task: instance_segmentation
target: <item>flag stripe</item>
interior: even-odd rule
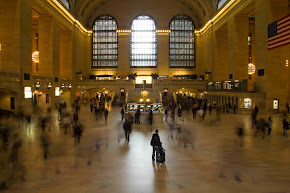
[[[273,46],[272,45],[280,43],[289,39],[290,39],[290,36],[289,35],[284,38],[282,39],[279,39],[279,41],[275,41],[274,43],[269,44],[269,46]]]
[[[289,26],[290,22],[289,22],[287,23],[286,23],[282,25],[277,25],[277,29],[280,30],[288,26]]]
[[[268,48],[269,50],[280,47],[286,45],[290,44],[290,14],[288,14],[288,15],[280,19],[279,20],[268,25]]]
[[[286,18],[290,16],[290,14],[278,20],[278,22],[279,22],[286,19]]]
[[[287,18],[287,20],[284,20],[280,22],[278,22],[278,25],[282,25],[290,21],[290,18]]]
[[[267,48],[270,50],[280,47],[290,44],[290,40],[288,40],[288,41],[282,44],[276,45],[278,46],[274,46]]]
[[[287,27],[282,29],[278,31],[279,34],[283,33],[287,31],[289,31],[290,25],[288,26]]]
[[[286,36],[289,36],[290,34],[290,32],[284,34],[280,34],[282,35],[278,37],[270,40],[269,43],[271,43]]]

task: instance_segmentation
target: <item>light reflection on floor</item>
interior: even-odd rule
[[[107,124],[103,119],[96,120],[88,109],[82,109],[79,117],[86,129],[79,145],[75,145],[71,133],[64,135],[63,130],[58,127],[56,113],[54,117],[55,122],[51,132],[47,131],[51,141],[48,160],[43,160],[43,154],[39,139],[42,131],[34,122],[30,132],[23,128],[20,132],[24,142],[19,158],[27,170],[26,181],[21,183],[19,179],[14,178],[5,192],[90,192],[122,192],[126,193],[183,192],[290,192],[289,186],[290,178],[289,151],[290,139],[282,137],[281,118],[274,118],[273,132],[271,136],[264,139],[260,136],[254,138],[254,131],[250,126],[250,117],[245,115],[223,115],[221,124],[217,126],[210,126],[214,117],[206,115],[205,122],[193,121],[191,115],[186,115],[184,123],[190,132],[192,145],[188,145],[186,149],[183,144],[174,139],[170,139],[166,124],[153,124],[152,128],[143,123],[139,125],[135,125],[129,143],[125,143],[119,108],[112,108]],[[157,127],[160,131],[161,139],[166,150],[166,164],[159,164],[151,161],[152,148],[150,144],[151,134],[150,129],[155,130]],[[245,124],[246,136],[242,139],[243,147],[240,147],[240,140],[236,135],[236,125],[240,122]],[[3,170],[0,176],[4,180],[6,175],[11,173],[11,165]],[[1,152],[2,167],[7,157]],[[234,178],[239,175],[241,183]]]

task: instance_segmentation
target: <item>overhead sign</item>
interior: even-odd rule
[[[32,91],[31,87],[24,87],[24,98],[32,98]]]
[[[279,108],[279,100],[278,99],[274,99],[273,102],[273,108],[274,110],[278,110]]]
[[[60,96],[60,87],[55,87],[55,96]]]

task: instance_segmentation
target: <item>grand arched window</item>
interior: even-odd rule
[[[131,52],[130,59],[131,67],[140,67],[144,68],[151,67],[156,67],[157,65],[157,46],[156,31],[156,27],[155,22],[151,17],[142,15],[133,20],[131,28]]]
[[[102,16],[97,18],[93,24],[93,29],[92,58],[92,68],[114,68],[118,67],[118,41],[116,29],[117,29],[117,24],[114,18],[110,16]]]
[[[181,15],[178,15],[173,18],[170,23],[170,27],[171,31],[170,36],[170,50],[169,67],[172,68],[188,68],[195,67],[195,52],[194,54],[195,48],[194,25],[192,21],[189,17]]]

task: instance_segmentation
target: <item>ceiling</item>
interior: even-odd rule
[[[111,15],[116,18],[120,28],[128,28],[130,25],[130,21],[139,14],[146,14],[151,15],[154,19],[156,18],[158,28],[163,28],[168,27],[169,22],[175,15],[179,14],[183,14],[187,15],[193,19],[196,28],[200,28],[216,13],[217,9],[217,5],[219,0],[70,0],[72,11],[76,18],[82,22],[87,28],[91,28],[93,21],[94,23],[95,18],[101,15]]]

